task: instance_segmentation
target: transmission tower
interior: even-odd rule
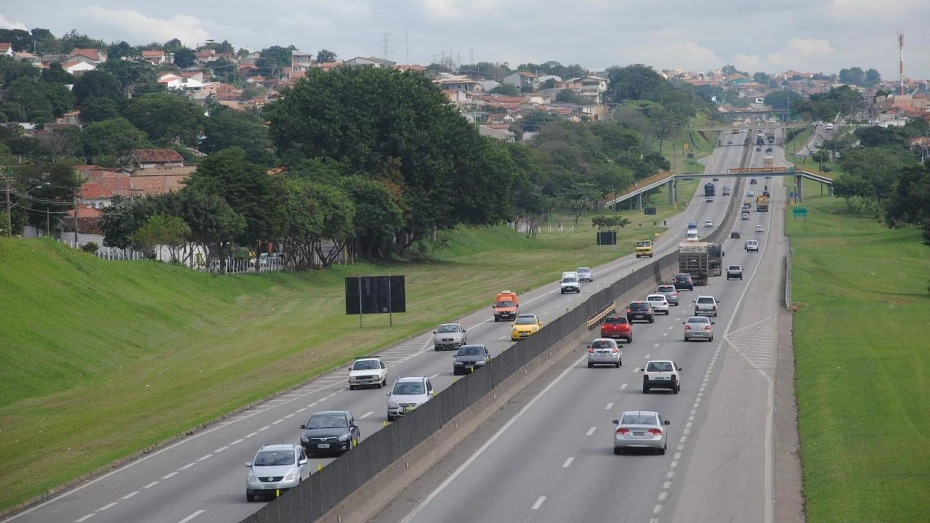
[[[390,52],[389,47],[389,43],[388,38],[390,33],[382,33],[382,60],[389,60]]]

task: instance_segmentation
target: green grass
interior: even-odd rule
[[[842,199],[814,196],[817,184],[805,183],[807,222],[787,217],[787,232],[791,235],[793,300],[799,308],[794,317],[794,336],[799,426],[807,519],[810,523],[835,522],[905,522],[930,521],[930,472],[926,471],[930,458],[930,349],[926,340],[930,322],[930,298],[927,287],[930,276],[930,249],[920,243],[920,232],[914,229],[888,230],[873,217],[850,216]]]
[[[632,241],[660,233],[663,227],[639,220],[619,233],[617,248],[596,247],[589,214],[572,233],[543,233],[533,241],[507,227],[465,228],[439,234],[447,247],[417,261],[379,265],[359,264],[306,273],[223,276],[208,275],[161,263],[104,261],[46,240],[0,239],[0,326],[0,458],[5,470],[42,470],[43,474],[0,474],[0,509],[8,508],[77,477],[328,370],[486,305],[502,287],[522,292],[557,279],[561,271],[585,265],[595,266],[632,252]],[[405,274],[408,313],[394,315],[394,328],[389,327],[387,315],[367,316],[360,330],[357,317],[344,315],[343,277],[355,274]],[[662,203],[658,219],[674,213]],[[644,218],[639,210],[626,213]]]
[[[804,147],[810,139],[813,133],[813,129],[809,127],[803,130],[791,140],[785,143],[784,147],[789,160],[793,159],[795,153],[802,151]]]

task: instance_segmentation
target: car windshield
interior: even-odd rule
[[[649,241],[637,241],[635,244],[636,247],[646,247],[651,246],[651,242]]]
[[[347,428],[347,421],[345,416],[341,414],[319,414],[311,417],[311,418],[307,426],[310,429]]]
[[[737,265],[731,265],[730,267],[729,265],[729,270],[741,270],[741,267]]]
[[[577,282],[577,278],[571,277],[565,277],[567,278],[563,278],[562,281],[564,283],[573,283]]]
[[[616,324],[624,324],[628,323],[627,319],[625,317],[611,316],[613,317],[608,317],[605,319],[605,323]]]
[[[295,464],[295,452],[291,450],[282,450],[278,451],[260,451],[256,456],[253,466],[283,466]]]
[[[709,319],[705,317],[692,317],[687,320],[688,323],[693,324],[704,324],[711,323]]]
[[[609,340],[596,340],[591,343],[591,348],[597,349],[608,348],[613,348],[613,343]]]
[[[576,272],[583,273],[587,273],[591,272],[590,268],[584,267],[580,267],[582,268],[578,268]]]
[[[650,362],[647,366],[647,372],[670,372],[673,370],[671,362]]]
[[[510,300],[502,300],[497,303],[497,307],[500,308],[514,307],[515,306],[515,302]]]
[[[451,325],[447,324],[448,325],[442,325],[438,328],[437,332],[440,333],[454,333],[459,331],[459,326],[455,325]]]
[[[533,316],[520,316],[516,319],[515,324],[520,325],[531,325],[536,324],[536,318]]]
[[[380,369],[380,363],[375,360],[364,360],[360,361],[356,361],[353,366],[353,370],[371,370]]]
[[[395,395],[416,395],[425,394],[424,384],[421,382],[399,382],[395,384],[392,394]]]
[[[656,416],[652,414],[625,414],[620,421],[620,425],[657,425]]]
[[[471,356],[482,355],[484,352],[483,348],[479,346],[464,346],[459,349],[457,356]]]

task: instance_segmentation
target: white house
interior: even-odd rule
[[[165,73],[158,78],[158,83],[165,86],[168,90],[199,90],[203,88],[204,84],[202,74],[197,78],[198,75],[192,75],[192,77],[183,76],[172,73]]]
[[[314,57],[313,53],[294,50],[291,54],[292,64],[298,64],[305,67],[308,67],[314,63]]]
[[[0,43],[0,55],[4,55],[12,58],[14,53],[11,43]]]
[[[535,74],[523,71],[514,73],[504,78],[502,82],[519,87],[517,88],[530,87],[535,88],[538,84],[538,78]]]
[[[94,70],[96,66],[85,61],[74,60],[66,63],[62,65],[63,69],[69,73],[73,75],[78,75],[88,71]]]
[[[107,60],[107,54],[105,51],[97,49],[90,49],[74,48],[70,54],[69,61],[83,61],[95,66]]]
[[[442,89],[448,91],[478,92],[484,90],[480,83],[465,76],[453,76],[451,77],[447,77],[439,78],[433,81]]]
[[[344,66],[358,66],[362,67],[387,68],[393,68],[396,64],[396,62],[370,57],[367,58],[363,57],[356,57],[349,60],[342,61]]]
[[[164,51],[158,50],[142,50],[142,58],[146,61],[153,65],[160,65],[165,63],[169,61],[168,57]]]

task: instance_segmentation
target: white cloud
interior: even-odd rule
[[[90,6],[79,10],[80,15],[97,23],[106,26],[132,40],[148,42],[155,41],[164,42],[176,37],[189,47],[204,43],[210,37],[199,18],[187,15],[177,14],[168,19],[162,19],[149,17],[137,11],[126,9],[109,9],[97,6]]]
[[[26,26],[22,23],[18,22],[14,22],[6,18],[0,13],[0,28],[5,29],[13,29],[28,30]]]
[[[490,13],[497,5],[496,0],[415,0],[429,20],[438,22],[443,21],[450,21],[468,17],[475,17]]]
[[[908,20],[915,11],[925,11],[928,6],[927,0],[884,0],[879,4],[869,0],[831,0],[828,10],[831,16],[843,21],[856,20],[874,20],[878,19],[893,20]]]
[[[659,46],[649,42],[636,45],[625,45],[614,46],[620,65],[636,63],[640,63],[653,66],[655,70],[678,68],[682,69],[705,70],[720,67],[723,62],[713,51],[692,41],[663,41]]]

